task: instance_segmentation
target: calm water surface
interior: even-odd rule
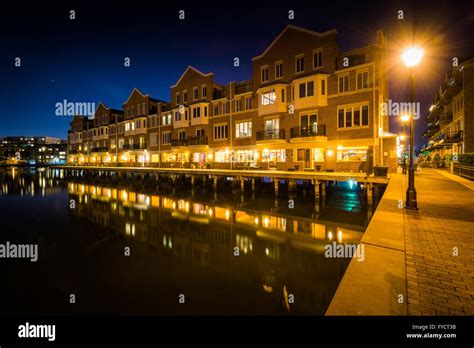
[[[164,184],[158,189],[144,189],[140,181],[119,185],[103,179],[68,178],[62,170],[6,168],[0,168],[0,242],[39,244],[39,261],[34,263],[27,260],[0,259],[2,278],[0,312],[6,314],[139,314],[150,315],[185,314],[257,315],[262,314],[324,314],[349,263],[349,259],[329,259],[324,256],[324,246],[329,243],[358,243],[374,209],[367,207],[356,188],[339,184],[328,191],[325,200],[316,203],[310,192],[301,187],[292,197],[282,190],[279,200],[275,200],[270,184],[260,183],[254,196],[248,191],[243,197],[239,190],[228,185],[219,189],[216,194],[201,187],[193,190],[183,184],[173,188]],[[76,295],[76,304],[69,304],[70,293]],[[288,207],[289,198],[295,201],[293,210]],[[178,302],[180,294],[184,295],[185,304]],[[294,304],[289,304],[290,294],[294,296]],[[123,255],[129,247],[131,256]],[[239,256],[234,255],[238,246]]]

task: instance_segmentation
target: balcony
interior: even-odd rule
[[[445,138],[444,143],[447,144],[451,144],[455,143],[462,142],[463,138],[463,130],[455,132],[456,131],[451,132],[447,132]]]
[[[133,144],[132,149],[135,150],[142,150],[147,149],[147,144],[145,143],[141,143],[143,144]]]
[[[172,139],[171,142],[171,146],[174,147],[178,147],[187,146],[187,140],[185,139]]]
[[[91,149],[91,152],[106,152],[108,151],[108,147],[95,147]]]
[[[244,93],[253,91],[253,81],[251,80],[246,80],[248,81],[244,81],[235,83],[235,93],[236,95]]]
[[[291,128],[291,138],[307,137],[326,136],[326,129],[325,125],[319,125],[315,128],[309,127],[295,127]]]
[[[428,128],[424,133],[423,136],[426,138],[430,138],[438,132],[439,132],[440,128],[440,126],[438,125],[433,125],[429,127]]]
[[[172,147],[193,146],[197,146],[208,145],[208,138],[207,136],[203,136],[197,137],[199,136],[194,136],[184,139],[172,139],[171,141],[171,145]]]
[[[204,145],[208,145],[208,138],[207,136],[203,136],[197,137],[191,137],[187,139],[186,140],[188,146],[195,146]]]
[[[453,119],[453,113],[452,111],[448,111],[441,114],[439,118],[441,123],[448,123],[452,121]]]
[[[258,131],[256,133],[256,141],[268,141],[273,142],[271,141],[285,140],[285,130],[283,129],[270,129],[266,130]]]

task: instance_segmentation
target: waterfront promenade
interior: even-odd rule
[[[361,241],[365,247],[365,262],[359,262],[353,258],[339,286],[326,314],[333,315],[474,315],[474,186],[472,182],[439,170],[422,169],[416,173],[416,187],[418,195],[418,212],[399,208],[400,199],[404,201],[408,177],[400,174],[394,174],[380,203]]]

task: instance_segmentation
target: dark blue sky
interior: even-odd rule
[[[70,118],[55,116],[55,104],[65,99],[74,102],[105,102],[109,107],[120,108],[134,86],[158,99],[169,100],[169,86],[174,84],[189,63],[204,72],[214,71],[216,80],[221,83],[248,79],[251,75],[251,58],[261,53],[279,32],[289,23],[318,31],[337,28],[340,48],[348,49],[374,41],[376,28],[383,28],[392,41],[397,41],[400,33],[411,26],[415,32],[426,31],[436,39],[429,42],[436,47],[436,63],[425,78],[417,86],[417,95],[426,111],[437,87],[443,78],[451,56],[474,56],[472,33],[474,17],[473,6],[458,2],[454,5],[435,1],[379,1],[346,3],[334,1],[324,6],[322,1],[300,2],[280,7],[274,2],[263,2],[258,9],[252,3],[232,2],[194,2],[194,6],[181,1],[164,7],[158,2],[142,2],[136,1],[128,4],[110,3],[62,3],[50,7],[20,4],[0,13],[0,74],[1,78],[0,95],[2,107],[0,135],[47,135],[65,138]],[[391,100],[406,100],[405,76],[394,70],[391,76]],[[401,22],[396,19],[396,12],[403,8],[406,20]],[[186,20],[180,22],[177,15],[179,9],[186,10]],[[14,57],[22,57],[22,68],[14,68]],[[131,68],[123,67],[123,57],[131,57]],[[289,21],[287,15],[289,8],[295,11],[295,20]],[[238,69],[233,66],[233,57],[239,57],[241,64]],[[76,10],[76,20],[69,20],[69,9]],[[206,7],[196,8],[201,3]],[[391,129],[398,132],[398,126]]]

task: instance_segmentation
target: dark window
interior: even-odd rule
[[[363,106],[362,109],[362,125],[364,126],[368,125],[369,121],[368,123],[368,116],[369,118],[368,111],[368,106]]]
[[[296,73],[300,73],[304,71],[304,57],[300,57],[296,58]]]
[[[282,102],[285,102],[285,89],[282,89],[281,92],[282,92],[281,96]]]
[[[347,109],[346,112],[346,119],[345,126],[348,127],[352,127],[352,109]]]
[[[338,112],[338,126],[339,128],[343,128],[344,126],[344,109],[339,109]]]
[[[354,111],[354,126],[356,127],[360,126],[360,108],[355,108]]]
[[[313,66],[314,68],[318,68],[322,66],[323,64],[323,52],[321,51],[317,52],[316,51],[313,55]]]
[[[262,74],[261,78],[261,82],[265,82],[268,81],[268,67],[264,67],[266,68],[262,68],[261,73]]]
[[[302,98],[306,97],[306,85],[305,83],[301,83],[299,86],[299,97]]]
[[[276,78],[281,78],[283,75],[283,63],[278,63],[276,64],[276,68],[275,75],[276,73]]]
[[[311,81],[307,83],[307,96],[314,96],[314,81]]]
[[[322,80],[321,83],[321,94],[324,95],[325,95],[325,80]]]

